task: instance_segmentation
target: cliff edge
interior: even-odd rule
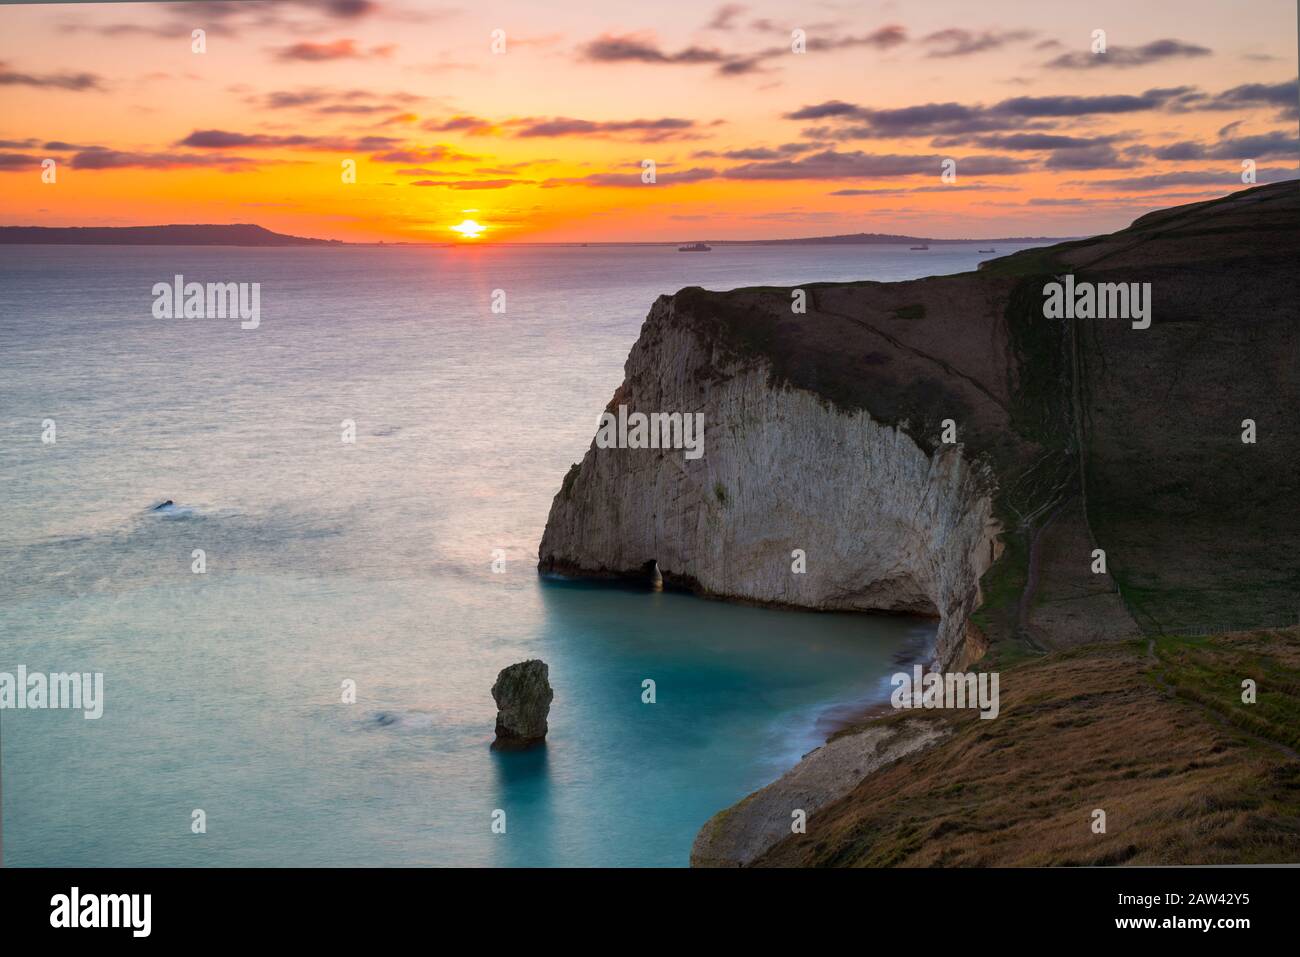
[[[1000,523],[995,507],[999,469],[1025,465],[1044,454],[1040,443],[1017,432],[1012,422],[1020,384],[1012,339],[1002,313],[1014,279],[969,274],[903,283],[816,284],[799,290],[745,289],[719,294],[692,287],[657,299],[626,362],[626,376],[606,411],[703,414],[704,454],[692,460],[679,449],[591,447],[556,494],[539,551],[541,571],[584,576],[641,577],[656,565],[666,583],[718,597],[819,609],[908,611],[940,617],[939,659],[960,657],[966,619],[980,602],[979,580],[998,556]],[[957,442],[942,442],[947,419]]]
[[[1115,607],[1093,611],[1120,625],[1132,618],[1145,629],[1223,620],[1246,625],[1293,619],[1299,586],[1295,569],[1258,575],[1277,515],[1300,494],[1294,453],[1298,339],[1300,187],[1286,182],[1148,215],[1116,234],[1033,249],[986,263],[976,272],[895,283],[860,282],[712,292],[692,287],[654,302],[607,412],[703,413],[704,448],[698,459],[671,448],[592,447],[563,480],[538,550],[541,572],[598,577],[646,577],[657,564],[665,582],[710,596],[817,609],[908,611],[940,618],[936,662],[945,667],[978,657],[987,638],[1018,637],[1041,649],[1071,631],[1069,617],[1018,606],[1028,580],[1048,599],[1090,587]],[[1068,273],[1076,283],[1151,283],[1148,327],[1122,318],[1044,318],[1044,288]],[[1109,574],[1092,575],[1082,545],[1106,549]],[[1225,563],[1219,545],[1225,535],[1240,542],[1241,553]],[[1243,446],[1242,422],[1255,421],[1259,439]],[[1031,565],[1039,543],[1050,560],[1041,567]]]

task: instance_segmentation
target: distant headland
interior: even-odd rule
[[[428,242],[400,241],[369,243],[299,237],[274,232],[253,224],[201,224],[115,227],[82,226],[70,227],[0,226],[0,244],[87,245],[159,245],[170,246],[215,245],[258,247],[324,246],[457,246],[471,244],[433,240]],[[1062,241],[1060,237],[1019,237],[944,239],[881,233],[856,233],[821,237],[741,240],[709,240],[707,245],[818,245],[881,244],[900,245],[974,243],[986,244],[1009,243],[1052,243]],[[509,243],[485,241],[473,245],[582,246],[676,246],[684,240],[638,242],[601,242]]]
[[[276,233],[254,224],[204,224],[113,227],[85,227],[0,226],[0,244],[107,245],[165,245],[169,246],[208,245],[256,246],[339,246],[348,245],[339,241],[299,237]]]

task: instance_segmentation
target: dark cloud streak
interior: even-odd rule
[[[1162,39],[1137,47],[1110,46],[1105,53],[1093,53],[1089,51],[1076,51],[1060,55],[1044,65],[1049,68],[1078,70],[1084,69],[1136,67],[1175,58],[1193,58],[1211,55],[1212,49],[1174,39]]]
[[[27,86],[46,89],[56,89],[75,92],[98,91],[104,90],[103,81],[97,74],[86,72],[73,73],[65,72],[50,74],[31,74],[10,69],[7,62],[0,60],[0,86]]]

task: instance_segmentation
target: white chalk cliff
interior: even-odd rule
[[[942,666],[964,663],[972,654],[965,641],[967,616],[980,604],[980,578],[998,554],[998,524],[993,516],[991,478],[984,466],[967,461],[960,446],[940,444],[929,454],[901,429],[874,420],[865,410],[841,409],[816,393],[779,381],[762,354],[742,356],[719,344],[708,329],[677,313],[678,297],[658,298],[625,365],[625,379],[609,406],[627,405],[629,412],[703,412],[705,454],[692,462],[679,450],[591,447],[555,497],[538,553],[542,572],[609,577],[642,576],[656,563],[665,580],[709,596],[824,610],[888,610],[932,614],[941,618],[935,656]],[[806,572],[794,572],[796,549],[806,555]]]

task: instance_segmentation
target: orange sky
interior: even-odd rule
[[[181,222],[254,222],[284,233],[349,240],[463,240],[449,227],[471,218],[488,227],[482,241],[591,241],[773,238],[869,231],[935,236],[1077,235],[1118,228],[1145,211],[1241,188],[1241,160],[1255,160],[1261,182],[1296,176],[1296,6],[1291,0],[1255,0],[1247,17],[1236,3],[1196,2],[771,3],[591,2],[457,4],[406,0],[285,0],[205,3],[4,6],[0,15],[0,223],[30,225],[135,225]],[[655,161],[657,183],[641,183],[642,161]],[[55,159],[56,182],[42,183],[41,161]],[[206,53],[192,51],[192,30],[206,30]],[[956,181],[941,180],[942,160],[956,159]],[[806,53],[790,51],[795,28],[805,31]],[[356,183],[343,183],[343,161],[356,162]],[[1106,53],[1091,52],[1096,29],[1105,30]],[[504,52],[492,51],[493,30],[504,31]]]

